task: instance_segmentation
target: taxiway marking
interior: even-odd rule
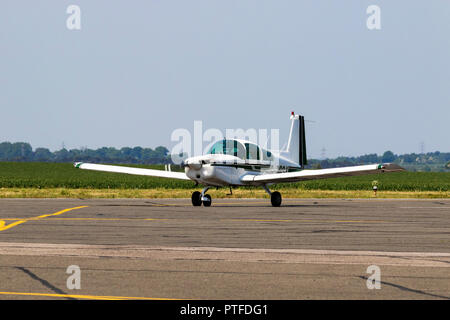
[[[108,296],[86,295],[82,295],[60,294],[38,293],[18,292],[0,292],[0,295],[15,295],[36,296],[51,297],[84,299],[103,300],[182,300],[180,299],[158,298],[142,297],[138,297],[116,296]]]
[[[30,218],[22,219],[16,222],[6,225],[5,224],[5,220],[7,219],[0,220],[0,231],[4,231],[14,227],[20,224],[24,223],[28,221],[33,221],[43,219],[48,217],[55,216],[62,214],[66,212],[79,209],[89,207],[87,206],[79,206],[77,207],[69,208],[61,210],[57,212],[50,214],[41,215],[39,216]]]

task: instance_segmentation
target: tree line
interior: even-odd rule
[[[0,161],[27,162],[71,162],[80,161],[93,162],[116,163],[151,164],[164,164],[171,163],[168,149],[162,146],[156,147],[155,149],[138,147],[125,147],[118,149],[111,147],[104,147],[96,149],[83,148],[79,149],[72,149],[68,150],[65,148],[52,152],[46,148],[36,148],[34,151],[29,143],[19,142],[16,143],[4,142],[0,144]]]
[[[172,163],[168,148],[161,146],[154,148],[156,149],[137,147],[125,147],[118,149],[111,147],[104,147],[96,149],[83,148],[66,150],[68,149],[64,148],[53,152],[46,148],[36,148],[34,151],[29,143],[21,142],[12,143],[8,142],[0,143],[0,161],[27,162],[74,162],[79,161],[103,163],[142,164],[167,164]],[[413,153],[409,154],[397,155],[390,151],[386,151],[382,155],[372,154],[368,154],[355,157],[339,157],[332,159],[308,159],[309,164],[307,168],[329,168],[376,163],[396,163],[401,165],[408,170],[415,171],[442,171],[450,169],[450,152],[434,152],[419,154]]]
[[[394,154],[392,151],[385,151],[382,155],[372,154],[368,154],[356,157],[339,157],[332,159],[315,160],[315,159],[308,160],[310,168],[330,168],[357,165],[379,163],[395,163],[400,165],[409,171],[445,171],[450,169],[450,152],[440,152],[438,151],[418,154],[414,153],[399,155]]]

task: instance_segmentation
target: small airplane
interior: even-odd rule
[[[191,180],[204,186],[203,190],[193,192],[191,197],[193,206],[202,206],[209,207],[213,203],[210,195],[205,193],[212,187],[229,187],[231,192],[233,187],[244,186],[255,186],[262,187],[270,195],[272,207],[280,207],[282,200],[281,194],[277,191],[271,192],[268,186],[284,182],[295,182],[318,179],[360,175],[387,172],[405,171],[402,167],[395,164],[375,164],[324,169],[304,169],[307,164],[305,129],[305,122],[304,117],[293,112],[290,117],[291,123],[289,138],[286,149],[282,151],[266,150],[249,141],[238,139],[225,139],[216,141],[205,155],[187,158],[183,164],[185,172],[176,172],[165,170],[159,170],[77,162],[73,165],[77,168],[90,170],[169,178],[184,180]]]

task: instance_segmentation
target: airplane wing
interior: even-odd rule
[[[141,168],[127,167],[110,165],[94,164],[88,163],[78,162],[74,164],[75,168],[90,170],[99,171],[118,173],[123,173],[127,174],[148,176],[169,178],[185,180],[191,180],[184,172],[177,172],[158,170]]]
[[[405,169],[395,164],[373,164],[371,165],[366,165],[346,167],[311,170],[305,170],[293,172],[260,174],[261,175],[248,174],[241,177],[242,183],[255,184],[278,183],[285,182],[296,182],[309,180],[339,177],[361,175],[378,173],[383,172],[390,172],[405,171]]]

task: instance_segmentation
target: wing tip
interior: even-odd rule
[[[75,168],[80,168],[80,166],[84,163],[82,162],[75,162],[74,165]]]

